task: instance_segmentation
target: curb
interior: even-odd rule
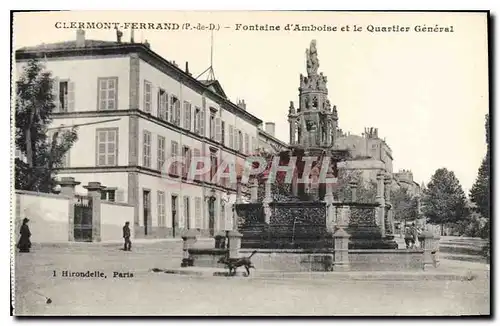
[[[251,274],[251,277],[273,279],[307,279],[330,280],[363,281],[455,281],[470,281],[479,277],[474,273],[468,271],[461,273],[435,273],[417,272],[413,273],[375,272],[290,272],[264,271],[258,272],[256,271]],[[209,270],[192,269],[188,268],[162,269],[154,269],[150,272],[179,275],[192,276],[212,277],[217,276],[229,277],[229,272],[217,271],[215,269]],[[238,272],[232,276],[247,277],[245,272]]]

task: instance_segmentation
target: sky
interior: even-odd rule
[[[339,127],[354,134],[361,134],[365,127],[376,127],[393,151],[394,171],[405,169],[413,171],[415,182],[428,182],[436,169],[444,167],[455,172],[466,193],[472,186],[482,159],[486,153],[484,118],[488,111],[488,59],[486,15],[478,13],[410,13],[288,12],[167,12],[152,11],[137,12],[79,12],[19,13],[14,14],[14,48],[76,39],[76,29],[54,27],[72,22],[120,22],[124,41],[130,41],[130,28],[124,29],[126,23],[188,23],[192,26],[213,24],[221,28],[213,32],[213,66],[216,77],[231,100],[245,99],[247,110],[264,121],[276,122],[276,137],[289,142],[287,115],[290,100],[298,106],[299,74],[306,74],[305,51],[312,39],[316,40],[321,72],[327,76],[330,102],[338,107]],[[211,32],[207,30],[167,30],[137,29],[135,33],[135,42],[147,40],[151,45],[151,49],[168,60],[174,60],[181,68],[188,60],[190,71],[195,77],[210,66],[211,50]],[[117,40],[114,29],[86,29],[86,39]],[[337,27],[337,31],[284,31],[287,24],[313,25],[319,27]],[[453,33],[415,32],[415,26],[453,27]],[[254,24],[280,26],[280,31],[244,31],[243,26]],[[409,27],[409,32],[368,32],[369,25],[375,27]],[[343,26],[349,26],[349,31],[341,31]],[[354,25],[363,30],[354,32]]]

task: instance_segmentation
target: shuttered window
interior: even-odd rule
[[[108,129],[96,129],[96,166],[114,166],[118,165],[118,128]]]
[[[144,83],[144,111],[148,113],[151,113],[152,101],[152,84],[149,82],[145,80]]]
[[[118,82],[118,77],[110,77],[108,78],[98,78],[98,88],[99,92],[98,97],[98,110],[117,110],[117,104]]]

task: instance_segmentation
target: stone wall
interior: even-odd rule
[[[17,244],[20,235],[19,231],[22,224],[22,219],[27,218],[30,220],[28,224],[32,234],[31,239],[32,243],[51,242],[51,243],[62,242],[67,242],[69,239],[69,221],[72,205],[70,197],[59,195],[34,192],[26,191],[16,190],[15,196],[16,200],[15,207],[15,240]]]
[[[350,271],[392,271],[415,270],[423,270],[423,250],[399,250],[349,250]]]
[[[123,204],[110,202],[101,202],[101,241],[115,240],[119,240],[123,238],[122,229],[126,221],[130,222],[131,236],[132,240],[134,237],[134,228],[132,227],[133,223],[134,215],[134,207],[130,205]]]

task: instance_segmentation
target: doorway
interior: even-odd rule
[[[208,201],[209,217],[209,228],[210,236],[214,236],[215,232],[214,233],[215,227],[215,200],[211,199]]]
[[[143,213],[144,233],[146,235],[148,235],[148,227],[149,227],[148,223],[150,219],[151,207],[151,201],[150,190],[143,190],[143,206],[144,210]]]
[[[184,219],[185,217],[184,224],[186,229],[191,229],[190,216],[190,200],[188,196],[185,196],[184,199],[184,204],[185,214]]]
[[[172,235],[174,239],[176,236],[176,231],[178,223],[177,218],[177,206],[178,208],[177,199],[178,198],[176,195],[172,195],[171,198],[171,202],[172,220]]]

